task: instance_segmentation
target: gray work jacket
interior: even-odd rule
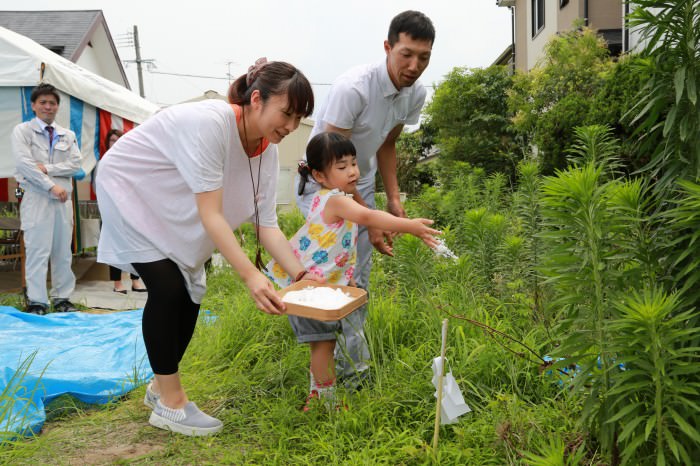
[[[12,134],[12,151],[15,158],[16,168],[15,177],[25,191],[41,192],[48,196],[52,196],[49,192],[54,185],[62,186],[69,194],[72,192],[72,176],[81,167],[81,155],[74,132],[59,126],[55,124],[55,133],[58,137],[54,144],[52,154],[49,150],[48,138],[36,117],[15,127]],[[45,167],[48,173],[44,174],[36,165],[41,162]]]

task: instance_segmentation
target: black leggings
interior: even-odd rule
[[[113,281],[120,281],[121,279],[122,274],[122,270],[112,266],[109,266],[109,272],[110,280]],[[132,280],[136,280],[140,277],[138,275],[130,274],[131,281]]]
[[[148,295],[143,314],[142,325],[144,340],[149,360],[154,373],[160,375],[170,375],[178,372],[178,365],[184,354],[193,334],[197,319],[200,305],[193,302],[186,287],[185,279],[177,265],[171,259],[164,259],[159,261],[148,263],[133,263],[132,266],[136,269],[148,290]]]

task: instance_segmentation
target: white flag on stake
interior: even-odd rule
[[[460,389],[451,371],[444,375],[443,388],[443,392],[440,409],[441,413],[440,418],[441,425],[458,423],[458,417],[471,411],[470,407],[466,404]],[[442,357],[435,357],[432,365],[433,375],[432,382],[436,389],[439,390],[439,377],[442,372]],[[437,390],[434,397],[438,398]]]

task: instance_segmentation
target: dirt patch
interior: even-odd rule
[[[96,465],[113,463],[117,460],[126,460],[138,458],[163,449],[163,445],[158,445],[150,443],[136,443],[125,445],[115,445],[100,449],[95,449],[85,452],[85,454],[75,459],[75,464]]]
[[[137,399],[124,400],[112,409],[103,409],[87,410],[56,422],[47,422],[44,426],[41,435],[44,446],[34,458],[37,464],[57,464],[49,460],[59,458],[58,464],[78,465],[98,465],[119,463],[120,461],[132,461],[142,457],[147,463],[152,455],[157,457],[167,444],[168,433],[152,427],[148,424],[148,410],[141,405],[140,397],[133,397]]]

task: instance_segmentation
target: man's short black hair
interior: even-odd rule
[[[58,91],[52,84],[42,83],[35,87],[32,92],[30,96],[31,103],[35,103],[38,97],[45,95],[52,95],[56,98],[57,104],[60,104],[60,96]]]
[[[433,45],[435,37],[435,30],[432,21],[424,14],[418,11],[411,10],[407,10],[394,17],[390,25],[388,36],[389,45],[393,47],[396,42],[398,42],[400,33],[405,33],[413,39],[418,40],[428,41]]]

